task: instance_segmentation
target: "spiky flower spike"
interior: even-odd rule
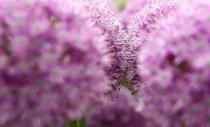
[[[137,62],[136,64],[137,56],[137,52],[141,46],[144,41],[146,37],[144,39],[145,33],[151,33],[153,27],[153,30],[156,23],[163,17],[168,13],[170,13],[172,7],[176,5],[167,1],[160,1],[150,2],[145,8],[143,12],[137,15],[138,17],[140,14],[140,18],[134,18],[128,28],[126,25],[121,22],[109,8],[106,0],[86,0],[86,6],[92,13],[93,21],[95,21],[97,26],[103,30],[105,36],[106,34],[107,39],[110,43],[111,52],[113,53],[113,60],[111,65],[107,69],[107,75],[111,80],[113,89],[115,90],[122,86],[129,88],[134,94],[138,92],[140,84],[141,84],[141,80],[137,72]],[[150,16],[154,16],[154,18]],[[147,26],[146,27],[141,26]]]
[[[127,5],[126,5],[124,10],[119,13],[122,23],[127,26],[129,23],[132,18],[133,20],[133,18],[137,13],[141,12],[142,8],[143,10],[145,6],[148,5],[151,0],[127,0]]]
[[[130,21],[128,25],[128,31],[132,33],[141,39],[141,42],[145,42],[145,40],[148,36],[148,34],[152,33],[153,29],[154,31],[157,25],[160,21],[173,13],[177,6],[179,6],[180,2],[180,0],[149,0],[151,1],[147,1],[147,3],[140,11],[135,13]]]
[[[78,118],[88,109],[99,102],[104,93],[107,89],[107,82],[105,74],[103,70],[107,62],[108,57],[105,54],[107,51],[106,43],[101,35],[101,31],[93,27],[93,23],[89,21],[89,16],[86,10],[78,0],[17,0],[0,0],[0,87],[0,127],[64,127],[66,118]]]
[[[131,51],[129,42],[130,42],[131,37],[123,28],[123,26],[120,21],[110,9],[106,0],[105,1],[95,0],[85,0],[85,4],[92,14],[93,21],[95,21],[95,24],[104,31],[104,34],[109,42],[110,42],[110,49],[113,55],[113,60],[111,66],[107,66],[107,74],[108,76],[111,80],[113,89],[115,90],[119,88],[119,86],[127,84],[127,83],[126,79],[128,75],[127,74],[128,65],[127,63],[128,59],[132,59],[131,61],[136,58],[131,58],[132,51]]]
[[[116,37],[119,33],[119,32],[122,28],[122,26],[119,20],[115,15],[114,13],[109,6],[109,2],[106,0],[83,0],[85,5],[87,8],[92,14],[92,18],[96,25],[97,26],[103,31],[105,36],[106,36],[108,40],[112,41],[112,40],[116,39]]]
[[[209,77],[210,73],[210,16],[209,12],[210,10],[210,0],[203,0],[201,1],[193,1],[190,3],[183,5],[175,12],[174,16],[169,16],[169,18],[161,22],[158,28],[151,37],[149,42],[143,47],[143,51],[139,55],[140,64],[139,65],[141,75],[145,84],[145,91],[143,95],[145,103],[145,107],[143,111],[144,115],[151,119],[156,125],[151,125],[151,127],[157,126],[166,127],[172,126],[175,127],[185,126],[194,127],[206,127],[210,125],[209,117],[210,119],[210,81]]]

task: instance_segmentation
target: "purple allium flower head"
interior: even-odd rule
[[[145,119],[139,112],[135,111],[135,109],[132,103],[132,97],[127,90],[123,89],[121,89],[121,91],[117,93],[118,98],[117,100],[106,104],[96,108],[94,111],[89,114],[87,121],[87,127],[145,127]]]
[[[90,18],[86,10],[79,1],[53,0],[21,0],[17,1],[13,0],[0,0],[0,87],[0,126],[3,127],[47,127],[64,126],[66,117],[70,117],[71,119],[80,117],[85,111],[95,104],[100,103],[99,99],[103,98],[104,93],[107,89],[107,82],[105,74],[103,71],[106,64],[108,64],[109,58],[106,54],[107,52],[106,42],[101,35],[103,33],[98,29],[93,27],[93,23],[89,20]]]
[[[143,94],[143,98],[145,102],[145,107],[142,112],[147,117],[157,125],[150,125],[153,127],[157,126],[164,127],[178,127],[182,126],[199,127],[206,127],[210,125],[210,81],[209,77],[210,73],[210,16],[209,12],[210,10],[210,0],[204,0],[202,1],[192,1],[189,3],[184,4],[178,8],[174,15],[169,17],[161,22],[157,30],[153,34],[149,40],[150,40],[143,48],[139,55],[139,71],[145,84],[145,90]]]

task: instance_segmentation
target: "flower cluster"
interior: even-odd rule
[[[80,117],[89,109],[93,106],[101,103],[104,94],[108,89],[107,85],[108,81],[103,70],[109,62],[109,57],[107,54],[107,44],[100,30],[93,27],[93,23],[89,19],[89,15],[86,10],[79,1],[53,0],[21,0],[17,1],[13,0],[0,0],[0,87],[0,126],[3,127],[52,127],[64,127],[67,118],[74,119]]]
[[[210,73],[210,18],[209,20],[210,2],[207,0],[202,1],[192,1],[194,2],[182,5],[178,8],[174,15],[169,16],[169,17],[161,22],[158,28],[151,37],[148,43],[144,45],[139,55],[139,71],[145,84],[144,92],[142,95],[145,103],[145,107],[142,112],[147,117],[152,121],[152,127],[156,126],[167,127],[171,126],[178,127],[183,126],[198,127],[207,127],[210,123],[209,119],[210,117],[210,98],[209,100],[210,92],[210,81],[209,77]]]

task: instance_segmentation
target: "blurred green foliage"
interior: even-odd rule
[[[69,120],[67,124],[67,127],[85,127],[86,123],[85,119],[83,118],[79,120]]]
[[[125,6],[126,7],[128,0],[113,0],[113,1],[116,5],[120,11],[124,10]]]

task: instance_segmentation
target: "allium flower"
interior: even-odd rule
[[[169,18],[162,21],[156,32],[150,37],[150,42],[145,45],[142,52],[140,52],[139,57],[140,62],[139,65],[140,70],[139,71],[145,84],[145,91],[143,95],[143,98],[145,102],[145,108],[143,112],[145,116],[151,119],[151,123],[156,123],[149,126],[154,127],[156,126],[161,127],[179,127],[183,126],[196,127],[206,127],[210,125],[210,85],[210,81],[209,77],[210,73],[210,16],[209,12],[210,10],[210,0],[204,0],[202,1],[194,1],[190,3],[182,5],[176,12],[174,16],[170,16]]]
[[[108,103],[97,108],[90,114],[89,115],[87,121],[87,127],[145,127],[145,118],[138,112],[136,112],[131,100],[132,100],[132,98],[128,91],[121,89],[123,90],[118,93],[116,93],[118,100]]]
[[[101,31],[93,27],[93,23],[89,21],[89,16],[86,10],[79,1],[73,0],[68,1],[64,0],[7,0],[0,0],[0,87],[0,127],[7,127],[64,127],[66,118],[79,118],[86,110],[86,108],[90,109],[94,105],[100,102],[103,97],[104,93],[107,89],[107,81],[103,70],[108,61],[108,56],[104,54],[107,52],[106,47],[106,43],[101,35]]]

